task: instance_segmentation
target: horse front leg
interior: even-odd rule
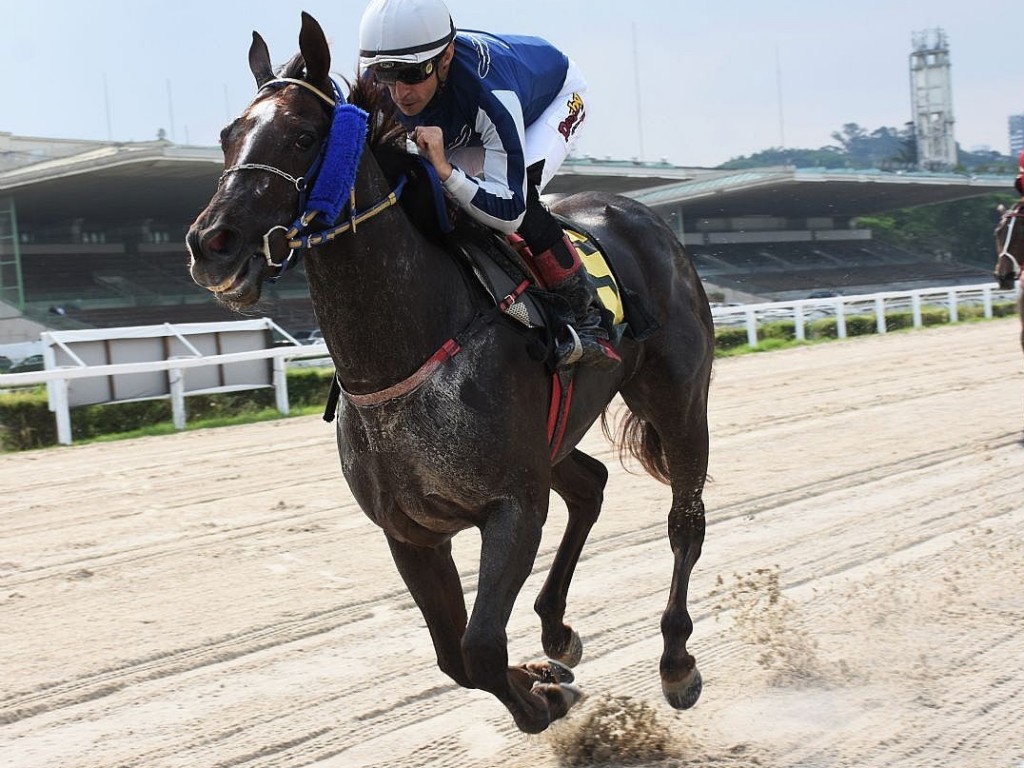
[[[535,734],[546,729],[552,721],[564,716],[581,695],[571,686],[551,681],[559,679],[557,673],[547,676],[539,673],[539,665],[509,666],[506,627],[516,599],[532,568],[540,540],[547,499],[544,493],[531,510],[514,500],[502,500],[489,509],[482,531],[480,570],[477,598],[462,642],[463,656],[468,674],[474,686],[492,693],[507,707],[520,730]]]
[[[466,607],[458,572],[451,554],[451,542],[447,541],[434,548],[419,547],[405,543],[385,534],[395,564],[425,620],[434,646],[439,668],[462,687],[474,688],[463,662],[461,644],[467,621]]]
[[[576,666],[580,661],[583,649],[582,642],[577,632],[564,622],[569,587],[588,535],[600,514],[608,472],[603,463],[576,449],[552,469],[552,487],[566,503],[568,515],[567,525],[547,578],[535,601],[534,608],[542,622],[542,645],[547,656],[570,667]]]

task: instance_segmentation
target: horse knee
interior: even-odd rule
[[[494,690],[497,681],[504,680],[508,666],[507,637],[503,631],[489,632],[467,629],[461,644],[464,670],[472,687],[488,690]]]

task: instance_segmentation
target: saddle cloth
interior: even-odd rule
[[[625,321],[625,308],[618,283],[603,252],[599,248],[593,238],[584,233],[565,227],[564,231],[576,249],[582,263],[595,286],[598,302],[611,318],[613,325],[618,326]],[[496,304],[500,303],[515,290],[522,278],[499,259],[488,249],[473,250],[470,258],[478,269],[477,277],[492,296]],[[536,297],[532,291],[526,291],[505,312],[529,327],[544,327],[548,325],[545,312],[540,311]]]

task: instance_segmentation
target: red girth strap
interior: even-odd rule
[[[559,451],[564,438],[572,399],[574,379],[570,376],[567,385],[563,388],[561,376],[557,372],[552,375],[552,387],[547,426],[547,436],[549,445],[551,449],[550,456],[552,461]]]

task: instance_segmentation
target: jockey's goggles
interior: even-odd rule
[[[432,58],[424,62],[411,64],[403,62],[382,62],[372,65],[371,69],[377,81],[382,84],[392,86],[399,82],[408,85],[416,85],[425,81],[437,70],[437,58]]]

